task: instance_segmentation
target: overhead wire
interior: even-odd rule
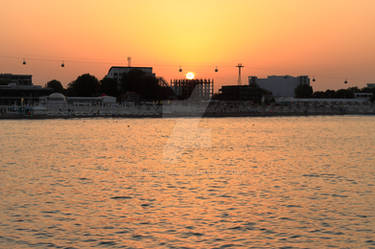
[[[0,58],[16,60],[20,61],[22,65],[29,65],[30,60],[31,61],[51,62],[59,64],[63,68],[69,63],[92,63],[96,64],[117,65],[121,66],[126,65],[126,61],[121,59],[115,59],[83,58],[61,57],[46,57],[33,55],[27,56],[18,56],[0,55]],[[152,63],[152,66],[158,68],[175,68],[179,72],[183,72],[185,68],[212,68],[213,72],[217,73],[223,70],[231,68],[232,69],[236,67],[235,63],[217,64],[205,63],[200,63],[192,64],[194,63],[178,64],[156,64]],[[319,80],[319,78],[338,80],[342,79],[346,85],[349,81],[348,77],[344,77],[336,75],[328,75],[324,73],[312,73],[309,75],[314,75],[311,81],[315,82]],[[276,69],[268,67],[252,65],[246,66],[244,67],[248,70],[274,71]],[[361,80],[350,77],[350,82],[355,81],[359,81]]]

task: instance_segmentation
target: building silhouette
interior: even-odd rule
[[[266,78],[259,78],[255,76],[248,76],[249,85],[256,85],[261,88],[270,91],[274,97],[295,97],[295,91],[296,87],[302,84],[310,85],[310,78],[307,76],[301,76],[295,77],[287,75],[283,76],[269,76]]]
[[[32,75],[5,74],[0,74],[0,105],[34,105],[39,103],[39,98],[42,96],[46,96],[52,93],[54,91],[50,88],[42,88],[41,86],[33,85],[32,80]]]
[[[31,86],[32,84],[32,75],[13,74],[0,74],[0,85],[10,85],[8,84],[16,85]]]
[[[155,74],[153,72],[153,68],[151,67],[128,67],[116,66],[112,66],[109,70],[106,76],[107,78],[111,78],[116,80],[119,81],[121,80],[122,76],[124,73],[128,73],[133,70],[136,70],[144,72],[147,76],[155,76]]]

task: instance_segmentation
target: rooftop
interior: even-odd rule
[[[110,70],[115,69],[130,69],[128,70],[133,69],[152,69],[152,67],[131,67],[117,66],[112,66],[110,69]]]

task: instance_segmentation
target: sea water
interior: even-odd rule
[[[22,120],[0,120],[0,248],[242,248],[375,248],[375,116],[316,116],[312,117],[232,118],[120,119]]]

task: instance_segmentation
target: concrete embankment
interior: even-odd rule
[[[358,104],[345,104],[341,103],[321,104],[315,103],[281,104],[257,105],[247,102],[219,102],[197,103],[178,102],[173,104],[158,105],[142,104],[130,107],[117,105],[110,108],[95,107],[87,108],[68,108],[64,109],[60,108],[46,108],[41,111],[40,108],[35,108],[35,111],[30,111],[26,113],[18,112],[4,112],[0,113],[0,119],[54,119],[61,118],[65,119],[76,118],[112,118],[116,117],[127,118],[150,118],[173,117],[255,117],[278,116],[300,116],[323,115],[375,115],[375,104],[369,102]]]

